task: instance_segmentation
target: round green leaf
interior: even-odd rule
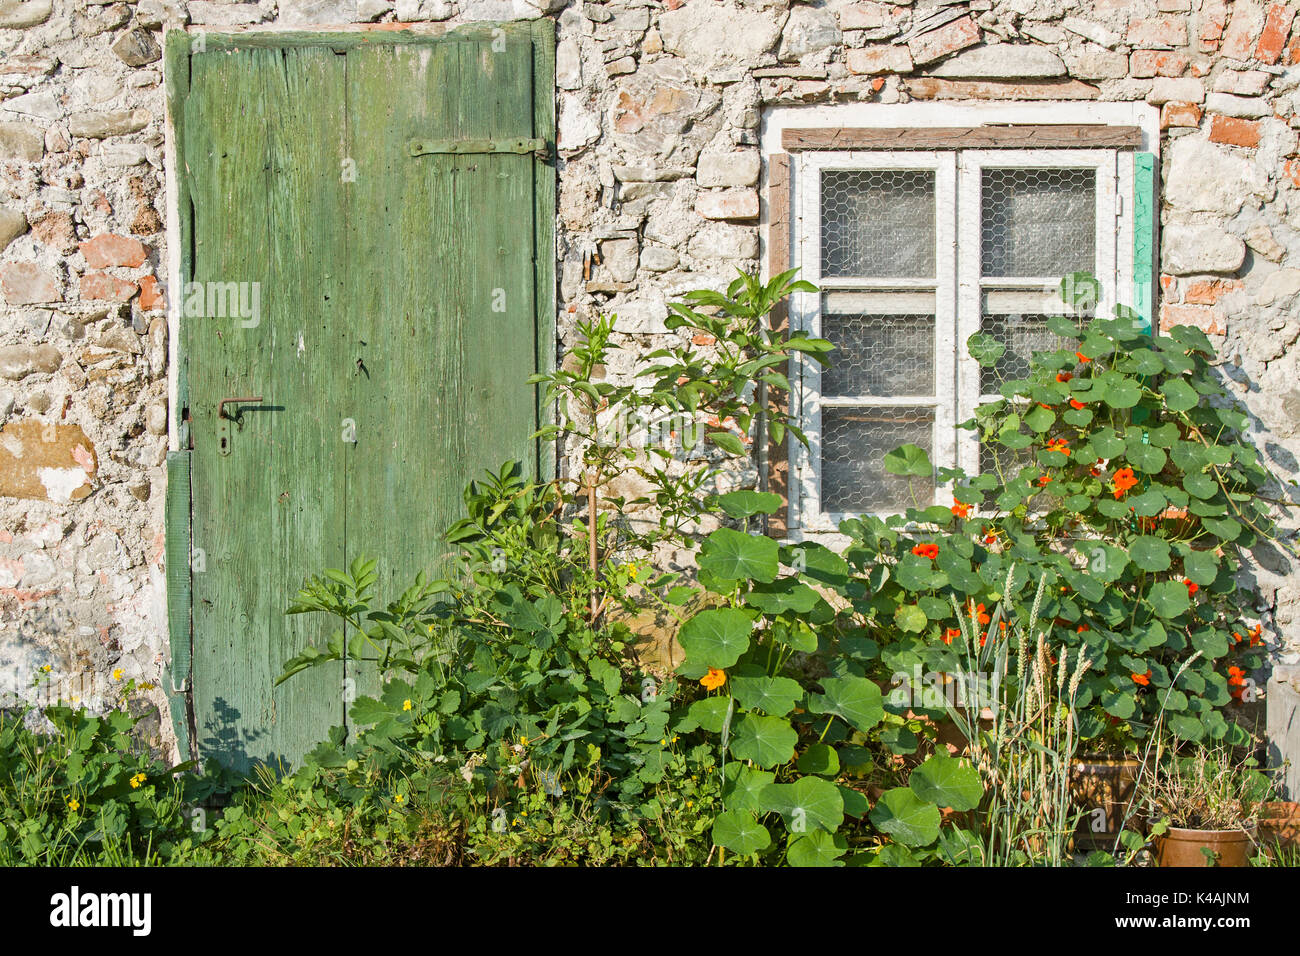
[[[915,444],[906,444],[886,454],[884,458],[884,467],[890,474],[923,477],[930,477],[933,472],[933,466],[926,451]]]
[[[870,819],[880,830],[906,846],[921,846],[931,843],[938,837],[941,819],[939,807],[920,798],[908,787],[900,787],[886,791],[870,813]]]
[[[1169,543],[1163,539],[1152,536],[1142,536],[1137,538],[1131,543],[1129,554],[1132,561],[1139,567],[1145,570],[1153,572],[1163,571],[1169,569],[1171,565],[1171,553]]]
[[[744,856],[766,849],[771,843],[770,833],[755,818],[753,813],[743,810],[728,810],[718,815],[713,824],[712,835],[715,844]]]
[[[781,496],[774,493],[751,490],[738,490],[721,495],[718,500],[721,508],[729,516],[735,518],[744,518],[759,514],[772,514],[780,508],[782,501]]]
[[[1158,474],[1164,467],[1167,460],[1166,453],[1161,449],[1152,445],[1137,441],[1130,444],[1126,451],[1126,456],[1130,464],[1136,469],[1147,474]]]
[[[742,761],[731,761],[724,766],[723,804],[730,810],[748,810],[762,813],[765,809],[761,801],[761,792],[774,781],[775,777],[773,773],[752,767]]]
[[[687,660],[694,664],[721,669],[733,666],[749,646],[753,623],[749,617],[738,609],[722,608],[701,611],[685,623],[679,631],[678,639],[686,653]]]
[[[799,756],[797,763],[797,768],[801,773],[832,777],[839,773],[840,767],[839,760],[835,750],[826,744],[820,743],[815,743],[808,746],[804,753]]]
[[[803,687],[796,681],[784,676],[772,677],[765,676],[749,677],[736,676],[731,679],[731,692],[741,707],[747,710],[758,710],[773,716],[781,717],[789,713],[804,694]]]
[[[815,713],[839,716],[854,728],[864,732],[878,724],[884,717],[883,698],[879,687],[872,681],[862,677],[823,678],[821,682],[825,694],[809,694],[809,709]]]
[[[700,568],[726,580],[772,582],[777,576],[779,564],[779,546],[775,540],[766,536],[745,534],[730,528],[721,528],[712,532],[702,546],[698,562]]]
[[[983,796],[984,790],[978,771],[964,761],[952,757],[939,751],[910,773],[908,784],[920,800],[961,811],[971,810],[978,806]]]
[[[1208,474],[1194,472],[1183,475],[1182,487],[1188,494],[1201,499],[1211,499],[1219,489],[1218,483]]]
[[[724,696],[707,697],[693,702],[688,709],[688,716],[700,727],[710,733],[720,733],[725,722],[728,708],[732,702],[731,698]]]
[[[1195,742],[1201,740],[1205,733],[1205,729],[1200,720],[1189,714],[1181,713],[1167,714],[1168,726],[1175,736],[1180,739]]]
[[[1040,433],[1047,432],[1056,421],[1055,413],[1049,409],[1041,406],[1037,406],[1025,416],[1025,424],[1034,431]]]
[[[1198,585],[1207,586],[1213,583],[1218,576],[1219,566],[1219,560],[1212,551],[1192,551],[1184,557],[1184,572],[1188,578]]]
[[[793,756],[798,734],[787,720],[776,717],[746,713],[734,726],[730,749],[732,755],[741,760],[751,760],[762,769],[788,762]]]
[[[901,630],[908,633],[919,633],[924,630],[928,623],[928,619],[923,610],[918,605],[900,605],[894,615],[894,621]]]
[[[975,333],[967,339],[967,348],[972,358],[982,367],[994,367],[1006,351],[1005,345],[987,333]]]
[[[1175,378],[1169,380],[1164,383],[1161,390],[1164,396],[1166,406],[1173,411],[1187,411],[1198,405],[1199,397],[1195,390],[1184,380]]]
[[[1125,409],[1134,407],[1141,400],[1141,392],[1138,386],[1131,380],[1124,378],[1109,383],[1106,390],[1104,401],[1113,408]]]
[[[1186,612],[1191,607],[1187,588],[1181,581],[1161,581],[1152,586],[1148,594],[1148,599],[1159,616],[1165,619],[1174,618]]]
[[[845,865],[838,858],[847,851],[847,840],[843,837],[820,829],[793,838],[787,849],[787,863],[793,867],[837,867]]]
[[[804,776],[789,784],[771,784],[763,790],[761,797],[764,808],[782,815],[792,833],[804,833],[818,828],[835,831],[843,823],[843,799],[837,786],[829,781],[815,776]]]

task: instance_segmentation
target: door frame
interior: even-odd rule
[[[184,110],[190,87],[190,59],[193,53],[326,46],[340,53],[364,45],[384,46],[428,43],[454,35],[469,38],[529,38],[533,53],[533,134],[547,140],[546,158],[533,164],[534,217],[535,369],[543,373],[555,369],[558,340],[556,316],[556,152],[555,21],[543,18],[529,21],[478,22],[449,29],[393,31],[363,27],[332,31],[251,30],[246,32],[168,31],[165,38],[163,68],[167,104],[164,119],[164,172],[166,209],[168,361],[168,438],[164,531],[165,578],[169,656],[162,674],[178,750],[182,759],[197,759],[197,716],[193,708],[192,663],[193,646],[192,581],[194,554],[192,549],[188,361],[180,331],[182,293],[194,270],[194,208],[189,196],[190,175],[184,154]],[[536,475],[554,477],[558,466],[555,442],[534,442]],[[538,428],[555,420],[555,411],[538,388],[535,422]]]

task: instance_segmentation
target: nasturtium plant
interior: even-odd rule
[[[852,543],[846,553],[855,574],[866,581],[839,622],[860,627],[882,647],[882,658],[899,671],[943,669],[951,663],[950,643],[962,616],[981,623],[997,602],[1024,623],[1035,583],[1045,571],[1051,585],[1043,614],[1054,624],[1049,640],[1083,651],[1093,663],[1079,695],[1082,737],[1105,747],[1130,747],[1147,734],[1162,706],[1176,737],[1244,743],[1249,734],[1229,717],[1251,688],[1245,675],[1262,664],[1262,635],[1254,594],[1236,579],[1244,550],[1274,537],[1274,525],[1263,490],[1272,478],[1244,433],[1248,420],[1216,379],[1214,348],[1201,330],[1181,326],[1155,336],[1121,306],[1109,320],[1084,314],[1051,316],[1047,323],[1058,347],[1032,354],[1026,377],[1000,382],[1000,399],[981,406],[965,427],[977,433],[989,471],[976,475],[933,467],[922,449],[907,445],[885,456],[885,468],[894,474],[948,481],[952,508],[913,509],[895,517],[850,519],[840,526]],[[969,352],[982,366],[993,367],[1004,353],[981,332],[968,341]],[[1076,275],[1063,281],[1063,298],[1089,302],[1090,276]]]

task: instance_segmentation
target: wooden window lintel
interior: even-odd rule
[[[1040,124],[1036,125],[987,125],[972,127],[909,127],[784,129],[782,133],[782,146],[789,151],[818,150],[893,149],[897,150],[974,149],[1098,148],[1117,149],[1136,149],[1141,147],[1142,135],[1140,127],[1093,124]]]

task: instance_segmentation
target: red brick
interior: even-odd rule
[[[1194,280],[1188,287],[1184,299],[1187,304],[1196,305],[1214,305],[1223,295],[1241,290],[1244,286],[1243,280],[1235,279]]]
[[[1166,304],[1161,307],[1160,331],[1168,331],[1179,324],[1197,327],[1208,334],[1223,335],[1227,332],[1222,324],[1223,314],[1215,308],[1191,305],[1172,305]]]
[[[10,305],[20,305],[62,301],[63,298],[58,278],[39,268],[35,263],[21,262],[12,262],[0,267],[0,287],[3,291],[5,299]]]
[[[1246,60],[1251,56],[1263,24],[1260,18],[1259,8],[1251,4],[1238,2],[1234,4],[1232,16],[1224,33],[1220,51],[1221,55],[1235,60]]]
[[[1260,124],[1254,121],[1218,115],[1213,115],[1209,137],[1212,142],[1244,147],[1256,147],[1260,140]]]
[[[1199,35],[1201,52],[1214,52],[1218,47],[1222,38],[1223,32],[1227,17],[1227,9],[1226,0],[1203,0],[1200,12],[1199,22],[1201,27]]]
[[[1168,301],[1177,301],[1177,277],[1167,274],[1162,274],[1159,279],[1162,298]]]
[[[1135,50],[1130,57],[1130,75],[1136,78],[1149,78],[1157,76],[1176,77],[1183,75],[1189,64],[1189,58],[1185,55],[1168,51]]]
[[[1275,4],[1269,8],[1267,18],[1255,52],[1255,58],[1266,64],[1273,64],[1277,63],[1287,39],[1296,12],[1292,4]]]
[[[1297,188],[1300,188],[1300,160],[1287,160],[1284,164],[1283,170],[1285,174]]]
[[[154,276],[147,276],[140,280],[140,293],[139,306],[144,311],[162,310],[166,308],[166,300],[162,289]]]
[[[907,44],[915,64],[925,64],[980,42],[981,31],[970,16],[964,16],[937,29],[913,38]]]
[[[89,267],[96,269],[118,266],[137,268],[143,264],[147,257],[147,249],[140,241],[119,235],[108,233],[100,235],[80,244],[79,248]]]
[[[80,291],[83,299],[104,299],[112,301],[126,302],[138,291],[136,283],[101,272],[83,274],[80,280]]]
[[[1173,127],[1198,127],[1202,116],[1202,110],[1200,106],[1190,103],[1169,102],[1163,105],[1161,112],[1161,129]]]
[[[1300,63],[1300,33],[1297,33],[1287,48],[1284,61],[1288,65],[1292,65]]]
[[[1170,16],[1153,18],[1134,18],[1129,23],[1126,41],[1130,46],[1144,48],[1182,47],[1188,44],[1188,35],[1185,17]]]

